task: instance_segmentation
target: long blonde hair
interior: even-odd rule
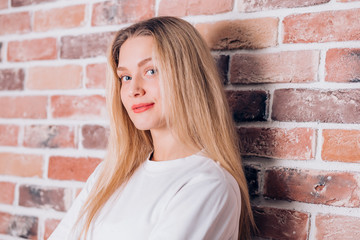
[[[155,58],[160,77],[160,82],[164,111],[167,123],[178,138],[185,144],[204,150],[208,157],[218,162],[237,180],[241,194],[240,239],[250,239],[250,230],[254,223],[249,198],[247,184],[242,167],[236,131],[230,114],[220,78],[212,56],[206,44],[198,32],[190,23],[175,17],[157,17],[137,23],[117,32],[110,48],[108,61],[109,65],[107,77],[107,101],[110,119],[110,133],[107,154],[98,178],[83,207],[78,222],[84,218],[84,224],[81,234],[86,236],[92,222],[113,193],[128,181],[135,171],[146,159],[153,147],[151,136],[149,131],[138,130],[131,121],[121,101],[120,93],[121,83],[118,79],[116,71],[118,65],[120,48],[128,38],[140,36],[152,36],[155,43]]]

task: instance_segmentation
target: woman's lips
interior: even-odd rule
[[[140,113],[145,111],[153,107],[154,105],[154,103],[144,103],[140,104],[137,104],[132,106],[132,109],[134,113]]]

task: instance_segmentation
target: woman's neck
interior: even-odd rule
[[[154,151],[152,155],[152,159],[150,160],[157,161],[162,161],[175,159],[182,158],[192,155],[201,150],[195,147],[191,147],[183,143],[177,138],[175,137],[169,129],[162,129],[160,130],[151,130],[152,140],[153,138]]]

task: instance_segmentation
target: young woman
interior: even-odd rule
[[[180,239],[184,240],[217,239],[249,239],[253,220],[245,177],[241,165],[235,128],[232,121],[217,70],[209,50],[200,35],[192,25],[183,20],[172,17],[157,17],[133,25],[118,32],[111,46],[109,57],[108,86],[107,100],[110,118],[110,132],[107,156],[90,177],[83,190],[50,238],[51,240],[78,239],[114,239],[141,240],[146,239],[159,240]]]

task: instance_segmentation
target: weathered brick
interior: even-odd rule
[[[233,118],[236,122],[249,121],[266,121],[267,116],[266,111],[266,107],[268,98],[268,94],[264,91],[236,91],[230,90],[232,91],[226,91],[227,98],[230,108],[232,112]]]
[[[82,66],[78,65],[65,65],[63,66],[41,66],[33,67],[29,68],[28,73],[28,77],[26,83],[26,88],[31,89],[38,89],[42,90],[47,89],[74,89],[81,88],[82,82]]]
[[[51,96],[51,108],[52,116],[55,118],[83,119],[101,119],[105,118],[106,114],[105,99],[103,96],[97,95],[90,96]]]
[[[13,41],[8,43],[8,50],[7,54],[8,58],[8,61],[15,62],[27,61],[34,60],[48,60],[57,58],[57,46],[55,38],[45,38],[41,39],[37,39],[18,41]]]
[[[307,128],[295,128],[291,129],[273,128],[240,128],[238,131],[241,144],[241,151],[243,155],[254,156],[268,157],[272,158],[287,159],[305,160],[314,158],[315,146],[315,130]]]
[[[253,210],[255,221],[259,231],[257,235],[264,238],[275,239],[298,240],[304,240],[308,239],[309,214],[307,213],[291,210],[279,209],[264,207],[254,207]]]
[[[86,70],[86,77],[87,75],[86,82],[86,87],[89,88],[105,88],[106,86],[106,63],[101,63],[97,64],[91,64],[87,65]]]
[[[11,6],[14,7],[19,7],[23,6],[39,4],[44,3],[53,2],[58,0],[11,0]]]
[[[319,61],[319,51],[291,51],[275,53],[256,54],[250,53],[242,53],[236,54],[231,58],[230,67],[230,82],[235,84],[238,83],[244,84],[271,83],[295,82],[297,83],[317,81],[317,76]]]
[[[238,0],[238,10],[241,12],[248,12],[261,11],[274,9],[283,8],[288,8],[305,7],[310,6],[317,5],[329,2],[331,0],[311,0],[307,1],[299,0],[294,0],[290,1],[284,0],[264,0],[260,1],[246,0]]]
[[[53,209],[59,211],[64,211],[68,210],[69,205],[69,201],[71,198],[71,190],[67,190],[63,188],[55,188],[39,186],[31,185],[22,185],[19,189],[19,205],[25,207],[32,207],[44,209]]]
[[[25,177],[42,177],[43,165],[43,160],[42,156],[38,155],[23,154],[7,153],[0,153],[0,175],[9,175]]]
[[[85,148],[96,149],[105,149],[108,143],[109,129],[106,128],[102,126],[96,125],[84,125],[82,128],[82,133],[83,139],[82,143]]]
[[[4,9],[8,8],[8,0],[0,0],[0,9]]]
[[[109,32],[104,33],[98,33],[88,34],[76,36],[66,36],[61,38],[61,58],[66,59],[71,59],[88,58],[102,56],[106,56],[106,51],[113,37],[112,38],[113,33]]]
[[[77,5],[61,8],[35,11],[34,16],[34,30],[39,32],[40,31],[46,31],[56,29],[72,28],[76,27],[83,26],[85,22],[85,5]]]
[[[30,13],[28,12],[18,12],[20,13],[16,13],[2,14],[0,16],[0,27],[1,25],[0,31],[0,35],[26,33],[31,31],[30,18]]]
[[[326,58],[326,75],[325,80],[331,82],[360,82],[360,48],[356,49],[331,49],[327,51]]]
[[[0,69],[0,90],[7,90],[5,91],[12,90],[23,90],[24,86],[24,75],[25,77],[24,70],[22,69]]]
[[[15,187],[15,183],[7,182],[0,182],[0,187],[1,191],[0,198],[0,203],[5,204],[13,204],[14,200]]]
[[[30,126],[25,126],[24,133],[24,146],[28,147],[39,148],[76,148],[75,137],[75,131],[74,127],[63,126],[47,125],[32,125]]]
[[[224,84],[226,84],[228,80],[227,73],[228,75],[229,63],[229,56],[227,55],[216,55],[218,56],[214,56],[214,58],[219,74],[221,79]]]
[[[321,204],[342,207],[360,207],[360,175],[355,173],[343,172],[335,172],[314,170],[281,168],[274,168],[266,171],[264,178],[264,197],[275,199],[287,200],[292,201],[297,201],[315,204]]]
[[[358,217],[345,216],[328,214],[321,214],[316,216],[316,239],[319,240],[328,239],[351,240],[360,239],[360,218]]]
[[[8,213],[0,212],[0,233],[3,234],[7,234],[8,232],[8,228],[11,217],[12,216]]]
[[[0,234],[5,234],[16,237],[28,239],[32,239],[36,240],[37,239],[38,223],[38,218],[29,216],[14,215],[10,215],[9,213],[0,212]]]
[[[331,161],[354,162],[360,162],[360,130],[353,130],[331,129],[324,129],[323,131],[322,160]]]
[[[60,220],[54,219],[46,219],[45,224],[45,228],[44,239],[47,240],[58,225],[60,222]]]
[[[71,157],[54,156],[49,158],[49,162],[48,177],[52,179],[67,180],[86,181],[87,179],[101,161],[101,159],[97,158],[85,157],[81,157],[77,158]]]
[[[313,122],[317,121],[322,122],[349,123],[360,123],[360,89],[323,90],[303,89],[279,89],[274,91],[272,114],[272,119],[279,121]]]
[[[258,196],[259,192],[259,174],[260,170],[259,168],[254,166],[250,166],[246,165],[244,168],[244,171],[247,182],[250,197],[253,197],[251,198]]]
[[[3,146],[17,146],[18,142],[19,131],[19,127],[15,125],[0,125],[0,145]]]
[[[214,50],[243,49],[257,49],[269,47],[277,45],[278,19],[276,18],[261,18],[257,19],[237,20],[229,20],[212,23],[206,23],[196,24],[195,26],[204,38],[210,48]]]
[[[47,96],[22,96],[14,97],[8,96],[0,97],[0,104],[1,108],[0,115],[1,118],[31,118],[35,119],[46,118]]]
[[[92,21],[92,25],[95,26],[107,25],[118,24],[141,21],[155,16],[155,0],[125,0],[121,1],[109,1],[93,4]]]
[[[360,9],[350,9],[348,10],[323,12],[317,13],[308,13],[288,16],[283,20],[284,28],[284,36],[283,41],[286,43],[300,43],[319,42],[342,41],[353,41],[360,40],[360,18],[358,17],[360,14]]]
[[[188,15],[208,15],[227,12],[231,11],[233,8],[233,0],[224,0],[220,1],[214,0],[191,0],[179,1],[165,0],[161,0],[159,7],[159,15],[164,16],[168,15],[181,17]]]

